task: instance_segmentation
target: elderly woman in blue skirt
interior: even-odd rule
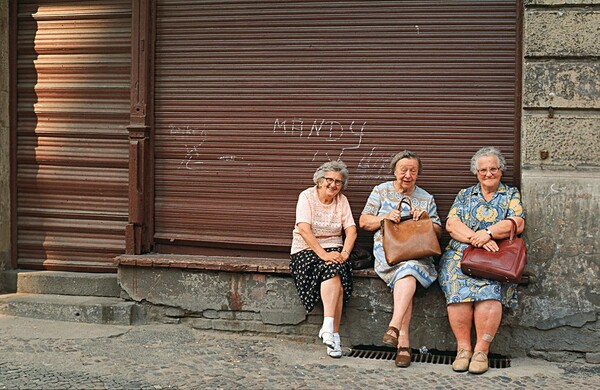
[[[395,363],[397,367],[408,367],[411,361],[409,332],[409,328],[412,312],[414,294],[416,290],[417,282],[427,289],[438,277],[431,257],[405,261],[392,266],[387,264],[383,247],[380,228],[382,219],[388,219],[398,222],[402,216],[412,215],[414,220],[418,220],[423,213],[427,213],[432,221],[435,230],[439,237],[442,231],[441,223],[433,196],[415,184],[422,169],[421,160],[416,154],[410,151],[403,151],[394,156],[390,164],[390,168],[395,177],[394,181],[388,181],[374,187],[361,214],[359,221],[359,226],[368,231],[375,231],[374,240],[375,271],[393,291],[393,313],[388,327],[383,337],[383,343],[398,348]],[[397,209],[403,197],[410,197],[411,207],[402,202],[402,210]]]
[[[513,223],[505,219],[511,217],[517,224],[517,233],[522,233],[525,223],[520,191],[515,187],[504,185],[501,180],[505,167],[505,160],[500,151],[493,147],[485,147],[476,152],[471,161],[471,170],[478,180],[478,184],[460,191],[452,206],[447,219],[446,228],[451,237],[450,241],[441,260],[440,284],[446,297],[448,318],[457,343],[457,356],[452,366],[454,371],[468,371],[474,374],[481,374],[488,370],[488,356],[490,345],[499,327],[502,317],[502,306],[513,309],[517,304],[517,285],[467,276],[461,271],[461,262],[464,250],[470,245],[492,251],[498,251],[497,240],[509,237]],[[471,330],[474,323],[476,333],[476,341],[474,349],[471,342]]]

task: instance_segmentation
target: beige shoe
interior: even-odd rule
[[[480,351],[476,351],[473,355],[468,369],[469,373],[476,374],[481,374],[487,371],[489,367],[488,362],[488,358],[486,354]]]
[[[463,348],[459,350],[455,359],[452,365],[452,369],[457,372],[463,372],[469,370],[469,364],[474,353]]]

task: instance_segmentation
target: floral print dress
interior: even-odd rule
[[[473,302],[487,300],[499,300],[505,307],[512,308],[517,307],[517,285],[492,280],[476,278],[463,274],[461,267],[461,262],[464,250],[468,247],[468,244],[451,239],[440,261],[440,273],[439,282],[445,294],[447,304],[465,302]],[[456,197],[447,218],[457,217],[470,228],[475,231],[484,229],[508,217],[518,217],[525,218],[519,190],[515,187],[510,187],[501,183],[490,201],[484,199],[480,184],[461,190]]]
[[[386,262],[383,246],[383,239],[380,228],[375,232],[373,252],[375,257],[374,270],[393,292],[395,282],[407,276],[413,276],[423,287],[427,288],[437,279],[437,274],[432,257],[404,261],[392,266]],[[361,214],[380,216],[386,215],[393,210],[397,209],[404,195],[399,191],[395,189],[393,181],[388,181],[374,187]],[[412,194],[407,195],[410,199],[413,208],[425,210],[434,224],[442,225],[433,196],[421,188],[416,186]],[[410,207],[403,202],[402,206],[402,216],[410,216]]]

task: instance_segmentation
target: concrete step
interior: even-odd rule
[[[43,294],[106,297],[120,297],[121,291],[117,278],[117,274],[107,273],[94,273],[51,271],[15,270],[8,270],[1,273],[4,279],[5,292],[14,293]]]
[[[40,319],[87,323],[104,324],[133,325],[135,317],[135,303],[120,298],[45,294],[12,293],[0,295],[0,314],[36,318]]]

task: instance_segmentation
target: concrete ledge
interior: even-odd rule
[[[47,294],[83,296],[112,297],[120,297],[121,290],[118,284],[117,275],[114,273],[83,273],[56,271],[11,270],[3,272],[3,277],[5,281],[6,291],[13,293]]]
[[[284,260],[260,258],[216,256],[188,255],[149,254],[147,255],[122,255],[115,258],[115,263],[119,266],[146,267],[161,268],[175,268],[193,270],[203,270],[233,272],[241,272],[264,273],[289,275],[290,273],[288,260]],[[366,269],[353,271],[354,276],[363,277],[378,277],[373,269]]]
[[[15,293],[0,296],[0,313],[7,315],[29,317],[50,320],[104,324],[132,325],[135,303],[116,298],[100,297],[88,297],[42,294],[32,294]]]

